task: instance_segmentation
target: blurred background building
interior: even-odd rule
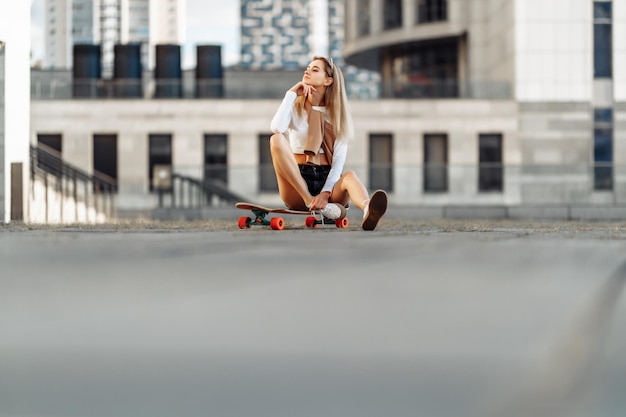
[[[72,69],[73,59],[73,46],[77,44],[99,44],[102,50],[101,55],[103,73],[108,77],[112,73],[114,62],[114,45],[121,43],[139,43],[142,49],[142,63],[145,68],[154,68],[154,46],[158,44],[178,44],[183,41],[185,0],[45,0],[45,22],[46,44],[43,68]]]
[[[248,69],[299,69],[307,65],[312,53],[314,40],[312,26],[314,19],[314,2],[307,0],[273,0],[269,1],[247,0],[241,0],[241,67]]]
[[[626,36],[626,3],[604,0],[417,0],[329,0],[324,13],[312,9],[313,1],[267,1],[241,1],[242,62],[232,67],[222,66],[220,45],[196,45],[197,65],[193,70],[181,70],[179,43],[154,44],[155,67],[136,70],[138,52],[122,40],[113,56],[115,72],[109,80],[98,68],[96,54],[72,51],[72,71],[32,71],[31,136],[33,163],[25,217],[33,221],[89,220],[114,215],[155,215],[166,209],[187,216],[200,216],[204,207],[229,203],[238,198],[269,204],[280,204],[267,141],[270,121],[285,91],[299,79],[317,46],[310,44],[315,16],[325,16],[328,54],[344,66],[356,130],[346,166],[363,177],[369,189],[386,188],[393,206],[411,208],[418,217],[618,218],[626,217]],[[105,194],[112,197],[99,205],[92,202]]]

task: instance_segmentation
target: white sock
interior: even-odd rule
[[[369,205],[370,199],[367,199],[363,201],[364,208],[363,211],[363,218],[366,218],[369,211]]]

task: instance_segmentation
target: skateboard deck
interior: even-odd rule
[[[337,220],[333,220],[325,218],[321,214],[308,211],[293,210],[286,208],[271,208],[252,203],[244,202],[239,202],[234,205],[239,209],[251,211],[255,219],[247,216],[241,216],[238,220],[238,225],[240,229],[245,229],[254,226],[268,226],[274,230],[284,230],[285,222],[282,217],[269,217],[270,214],[279,214],[302,215],[306,215],[305,224],[307,228],[314,228],[321,224],[333,224],[339,228],[347,228],[349,223],[347,217]]]

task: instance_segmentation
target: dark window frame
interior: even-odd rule
[[[59,156],[62,155],[63,141],[63,135],[60,133],[37,133],[37,141],[38,145],[41,144],[57,152],[58,152]]]
[[[393,133],[369,133],[369,164],[368,187],[370,190],[383,189],[389,192],[393,192],[394,184],[394,164],[393,160],[394,146],[394,137]],[[380,153],[376,152],[376,148],[381,144],[383,147],[388,156],[385,160],[379,160]]]
[[[423,136],[423,191],[426,193],[445,193],[449,191],[448,166],[448,160],[449,146],[448,135],[444,133],[425,133]],[[430,153],[428,148],[435,145],[432,140],[439,139],[440,137],[443,141],[443,161],[430,161],[429,158]]]
[[[94,176],[102,175],[106,176],[105,179],[110,179],[117,183],[119,170],[118,157],[119,153],[118,140],[118,134],[114,133],[95,133],[92,135],[93,147],[92,151],[93,155],[92,161]],[[101,160],[103,152],[111,153],[108,155],[112,159]]]
[[[479,136],[479,162],[478,189],[480,193],[500,193],[504,191],[504,167],[503,163],[504,145],[503,135],[500,133],[481,133]],[[490,146],[490,141],[497,146]]]
[[[612,8],[612,2],[597,1],[593,1],[593,41],[594,49],[593,53],[594,67],[594,78],[613,78],[613,66],[612,51],[613,47]]]
[[[204,139],[204,162],[203,168],[204,181],[221,181],[224,185],[228,185],[228,135],[224,133],[205,133],[203,137]]]
[[[383,5],[383,30],[391,30],[401,28],[403,25],[403,15],[402,0],[384,0]]]
[[[150,133],[148,136],[148,166],[149,192],[156,192],[153,185],[154,169],[154,165],[168,165],[172,168],[173,154],[173,135],[170,133]],[[155,143],[159,141],[164,141],[161,144]],[[162,147],[159,151],[158,147]],[[164,142],[170,142],[167,144]]]
[[[415,19],[417,24],[421,24],[448,21],[448,5],[447,0],[416,0],[416,14]]]
[[[594,113],[593,140],[593,187],[594,191],[612,191],[614,188],[614,171],[613,167],[614,147],[613,108],[595,108]]]

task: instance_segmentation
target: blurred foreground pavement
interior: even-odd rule
[[[84,227],[48,227],[0,226],[0,417],[331,417],[618,416],[626,409],[626,360],[626,306],[623,296],[626,273],[626,223],[437,222],[385,219],[375,232],[361,232],[355,224],[344,231],[329,227],[310,231],[295,223],[278,232],[260,229],[238,230],[234,221],[218,220],[200,223],[137,223]]]

